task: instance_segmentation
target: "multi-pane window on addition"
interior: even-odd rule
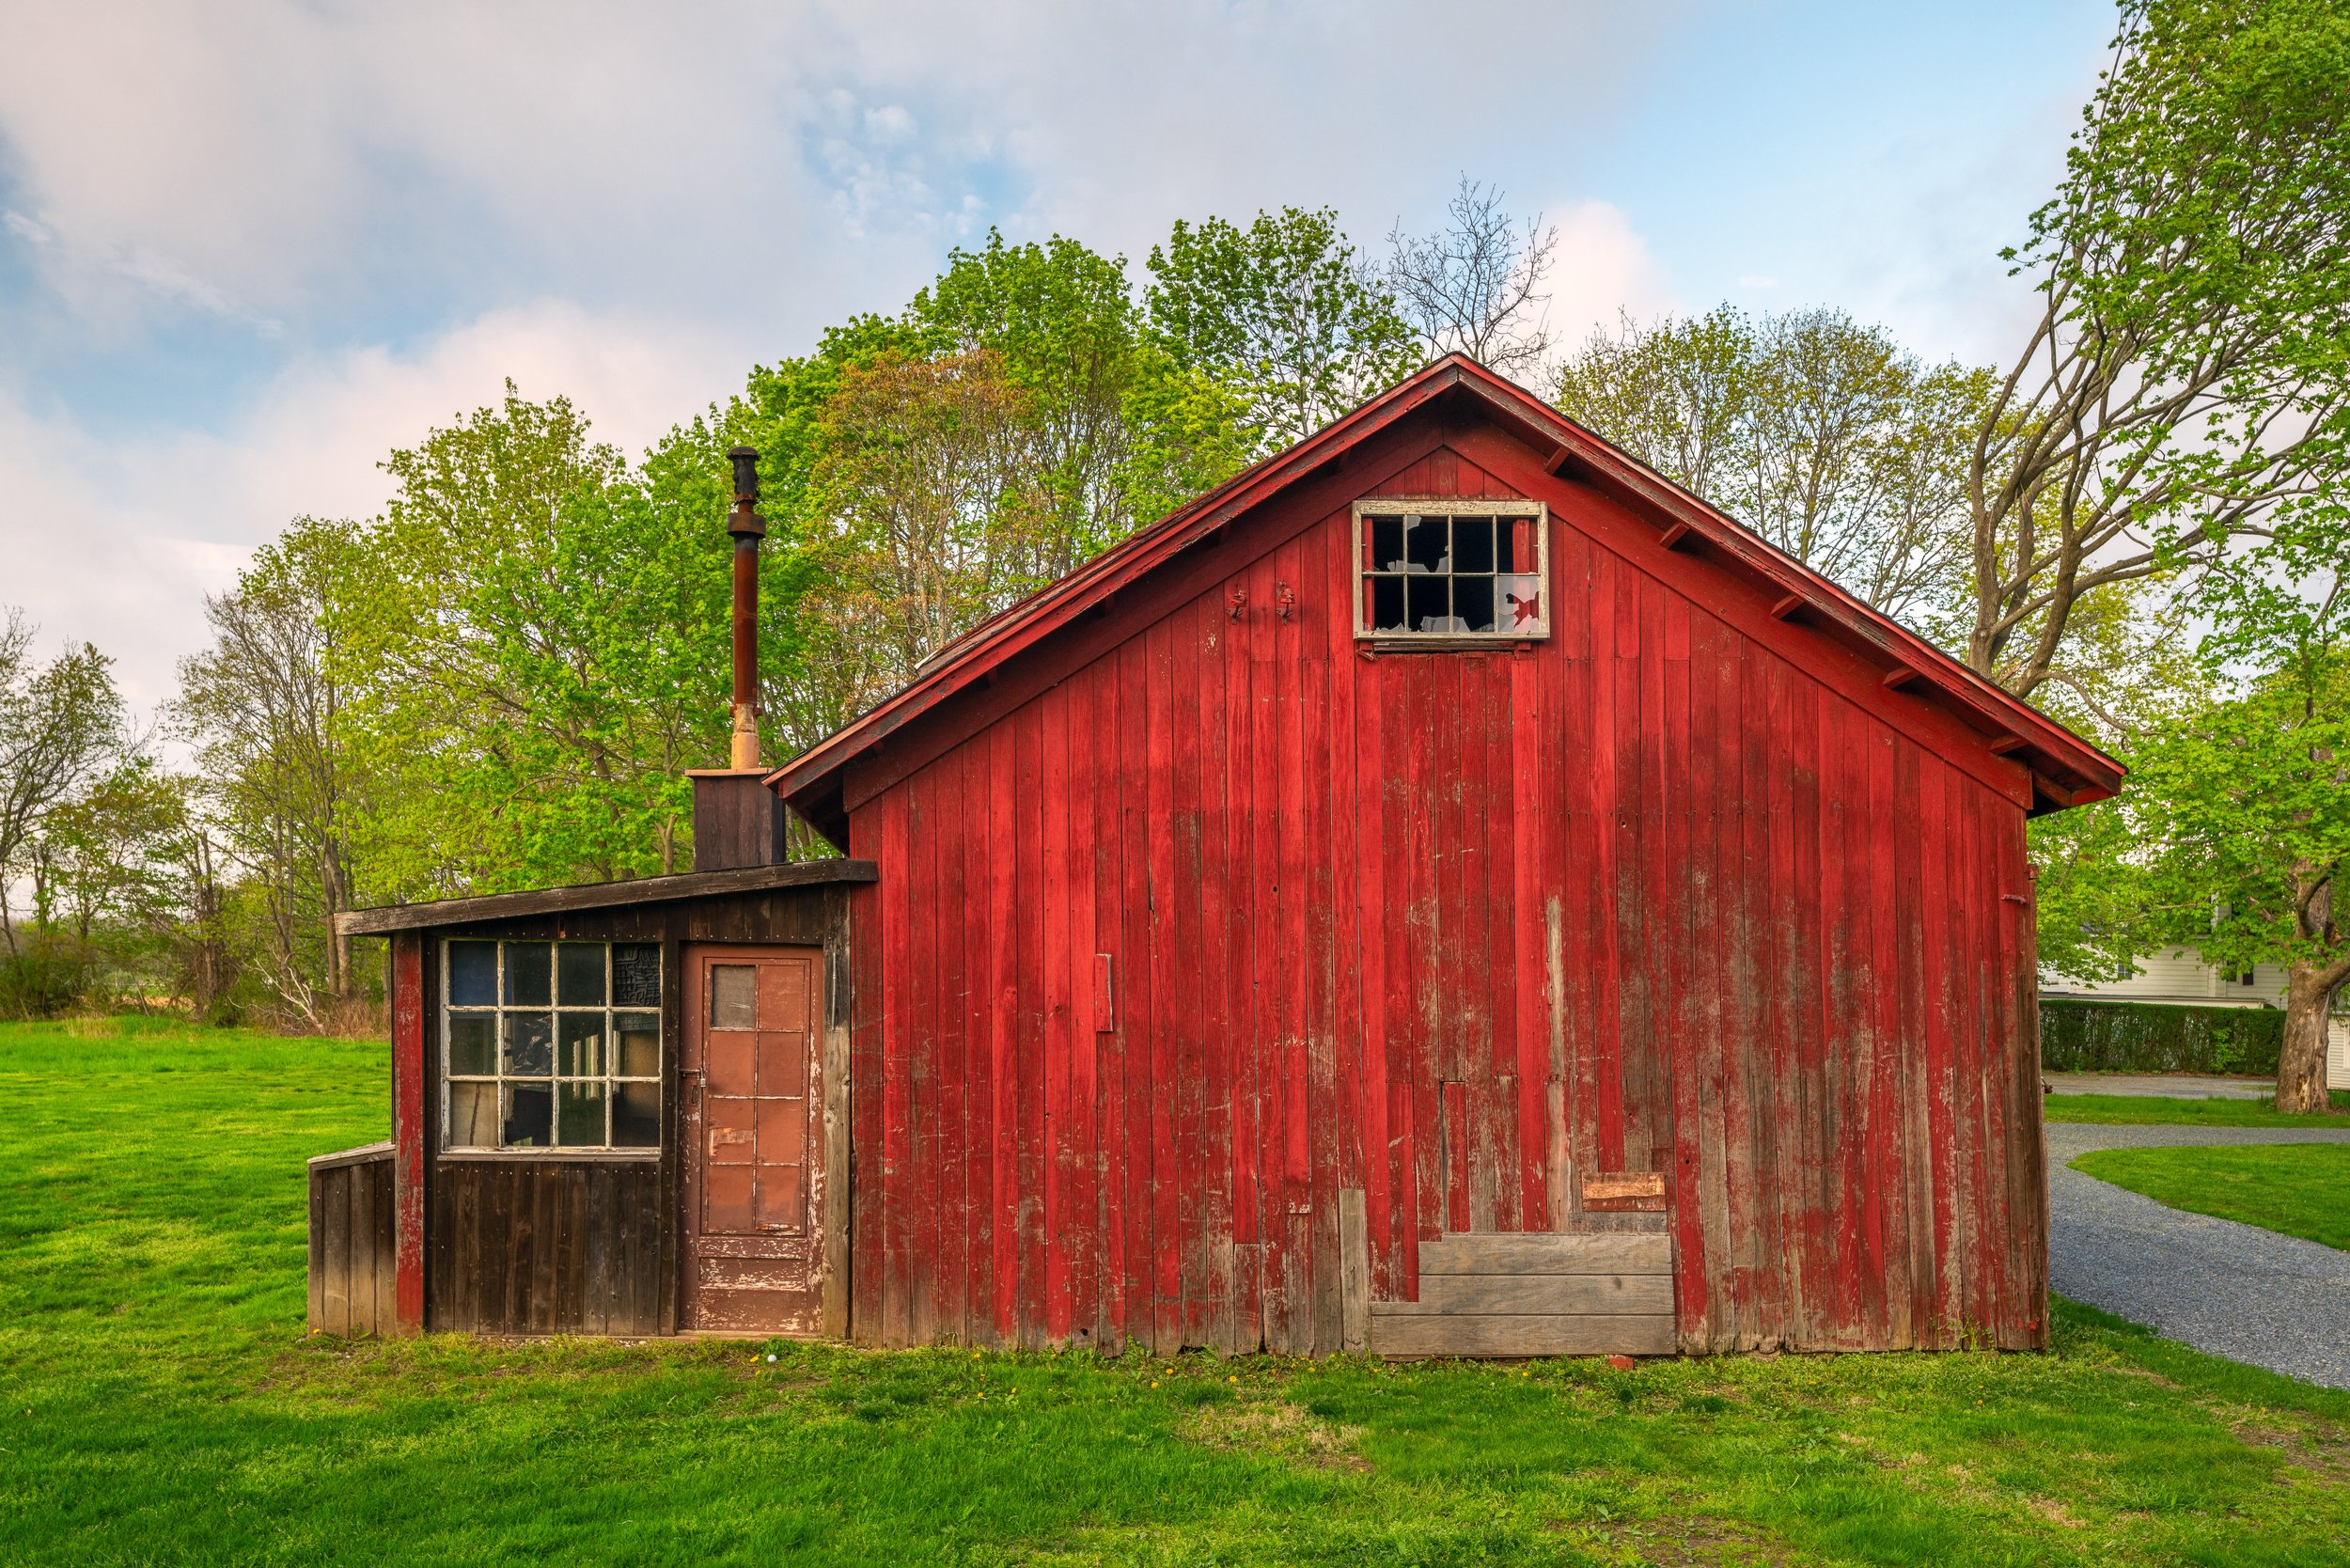
[[[650,1151],[659,1147],[662,1048],[660,947],[656,944],[452,940],[446,947],[443,1035],[445,1056],[444,1147],[453,1151]]]
[[[1540,503],[1502,503],[1487,499],[1472,501],[1359,501],[1355,508],[1358,588],[1356,635],[1368,638],[1426,638],[1513,640],[1545,637],[1548,632],[1545,520]]]

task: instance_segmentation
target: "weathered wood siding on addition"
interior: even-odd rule
[[[2035,797],[2025,768],[1776,598],[1489,422],[1418,416],[1386,428],[1088,620],[1020,654],[946,717],[915,720],[847,770],[850,848],[884,872],[852,893],[855,1333],[867,1341],[1336,1351],[1344,1341],[1340,1194],[1362,1191],[1372,1302],[1418,1300],[1424,1247],[1450,1231],[1658,1231],[1670,1236],[1678,1345],[1689,1352],[2044,1342],[2044,1216],[2024,815]],[[1351,502],[1362,497],[1527,497],[1549,505],[1550,638],[1485,651],[1370,649],[1353,636]],[[1661,1204],[1637,1182],[1602,1181],[1606,1207],[1584,1207],[1583,1179],[1661,1176]]]
[[[585,1332],[632,1336],[677,1332],[679,1324],[682,1127],[678,1072],[682,1042],[682,955],[688,943],[781,944],[822,950],[822,1018],[829,1053],[840,1065],[827,1082],[821,1125],[830,1137],[846,1125],[849,1011],[845,890],[832,884],[579,909],[402,932],[394,941],[395,1141],[416,1161],[414,1284],[418,1308],[405,1325],[500,1334]],[[452,938],[660,943],[663,950],[663,1135],[660,1151],[646,1155],[441,1152],[439,965],[443,942]],[[838,1184],[817,1195],[825,1220],[822,1326],[836,1337],[848,1334],[847,1192]]]
[[[395,1332],[397,1324],[393,1167],[393,1146],[388,1142],[312,1158],[308,1163],[308,1281],[307,1327],[311,1332],[351,1337]]]

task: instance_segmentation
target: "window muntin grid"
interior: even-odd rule
[[[1369,638],[1517,641],[1548,635],[1546,510],[1539,503],[1375,499],[1355,503],[1356,635]]]
[[[662,1050],[660,948],[657,944],[454,940],[443,947],[443,1149],[468,1152],[537,1152],[562,1151],[651,1152],[659,1149]]]

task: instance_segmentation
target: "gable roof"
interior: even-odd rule
[[[1464,402],[1547,455],[1546,469],[1590,482],[1658,525],[1669,545],[1698,549],[1774,593],[1783,616],[1800,614],[1807,629],[1852,647],[1887,668],[1886,682],[1949,711],[1996,749],[2022,760],[2032,777],[2035,810],[2056,809],[2107,797],[2118,788],[2124,771],[2119,761],[1512,382],[1454,353],[1286,449],[1256,463],[1103,555],[971,629],[933,652],[905,687],[766,776],[765,782],[830,837],[841,838],[839,796],[846,766],[901,728],[985,680],[992,671],[1337,461],[1367,440],[1438,401]]]

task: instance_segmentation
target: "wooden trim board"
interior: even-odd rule
[[[1677,1348],[1675,1324],[1671,1315],[1575,1316],[1389,1316],[1374,1306],[1372,1319],[1373,1354],[1394,1358],[1448,1357],[1508,1357],[1581,1355],[1672,1355]]]

